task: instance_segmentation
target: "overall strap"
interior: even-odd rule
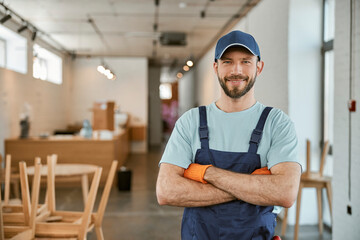
[[[199,130],[199,134],[201,145],[201,149],[209,149],[209,135],[207,123],[206,107],[204,106],[200,106],[199,109],[200,121]]]
[[[250,140],[250,144],[248,152],[253,153],[257,153],[258,146],[261,140],[264,126],[269,113],[271,111],[272,107],[266,107],[263,111],[258,122],[256,127],[253,131]]]

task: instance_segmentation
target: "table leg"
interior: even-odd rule
[[[83,196],[84,206],[85,206],[88,194],[89,188],[88,178],[87,174],[83,174],[82,177],[82,188]]]

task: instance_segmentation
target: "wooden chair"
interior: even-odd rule
[[[14,171],[11,167],[11,155],[7,154],[6,157],[5,164],[5,168],[0,170],[2,170],[1,177],[2,175],[2,180],[5,184],[4,193],[4,200],[3,204],[7,205],[10,204],[19,204],[22,202],[19,198],[19,180],[20,178],[18,173],[14,172]],[[14,192],[15,198],[16,199],[10,199],[10,187],[12,184]],[[0,165],[2,162],[2,158],[0,154]]]
[[[37,212],[37,208],[39,196],[40,186],[40,176],[41,164],[37,164],[35,167],[35,171],[33,183],[31,201],[31,206],[29,201],[30,199],[28,179],[26,169],[26,162],[19,162],[20,171],[21,191],[23,198],[23,215],[16,213],[2,213],[1,219],[5,218],[6,214],[9,218],[14,220],[15,224],[8,223],[5,221],[1,221],[2,234],[1,237],[8,238],[12,240],[20,240],[34,239],[35,233],[35,223]],[[24,225],[18,225],[15,223],[24,223]]]
[[[91,231],[94,227],[95,228],[95,232],[98,240],[104,240],[102,228],[102,224],[104,215],[111,189],[113,183],[117,168],[118,162],[119,161],[115,160],[112,163],[107,179],[105,185],[99,205],[97,212],[92,214],[91,219],[91,221],[88,227],[87,232]],[[77,222],[80,220],[83,213],[82,212],[68,211],[57,211],[53,213],[53,215],[61,217],[62,221],[65,222]]]
[[[300,211],[302,191],[303,188],[316,188],[318,204],[318,217],[319,221],[318,225],[319,229],[319,233],[322,234],[323,232],[322,206],[322,189],[325,188],[327,192],[328,201],[329,201],[330,214],[332,215],[332,204],[331,197],[332,199],[331,177],[325,176],[323,174],[326,158],[329,148],[329,142],[325,141],[322,152],[320,162],[320,168],[318,172],[311,172],[310,158],[311,154],[311,145],[309,140],[307,140],[307,150],[306,167],[306,171],[301,175],[301,179],[297,198],[296,213],[296,221],[294,235],[294,240],[298,240],[299,225]],[[284,236],[286,231],[287,221],[288,209],[284,209],[284,217],[282,225],[282,230],[281,235]]]
[[[50,215],[45,218],[37,218],[35,229],[35,236],[42,238],[67,238],[86,239],[86,234],[88,230],[91,218],[92,211],[94,206],[96,196],[100,180],[102,169],[101,167],[97,168],[94,175],[86,203],[84,212],[81,214],[80,218],[75,221],[65,221],[65,217],[61,216],[58,213],[55,208],[55,176],[54,172],[55,164],[55,158],[51,157],[48,160],[48,178],[47,201],[47,207],[50,213]],[[57,217],[59,216],[61,217],[57,220],[61,220],[61,222],[44,222],[53,217]]]

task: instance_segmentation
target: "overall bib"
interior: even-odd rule
[[[261,206],[250,204],[240,200],[237,200],[229,202],[205,207],[195,207],[185,208],[182,221],[181,235],[183,240],[228,240],[273,239],[276,222],[276,214],[272,214],[273,206]],[[261,139],[263,128],[269,113],[272,108],[266,107],[263,111],[255,129],[253,131],[250,140],[250,144],[248,152],[228,152],[209,149],[209,134],[207,125],[206,110],[206,106],[199,107],[200,118],[199,137],[200,135],[201,148],[196,151],[195,162],[204,165],[211,164],[217,167],[235,172],[249,174],[261,167],[260,155],[256,152]]]

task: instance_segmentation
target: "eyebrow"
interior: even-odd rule
[[[233,60],[233,58],[225,57],[221,57],[220,60]],[[253,58],[251,57],[245,57],[240,59],[244,60],[253,60]]]

